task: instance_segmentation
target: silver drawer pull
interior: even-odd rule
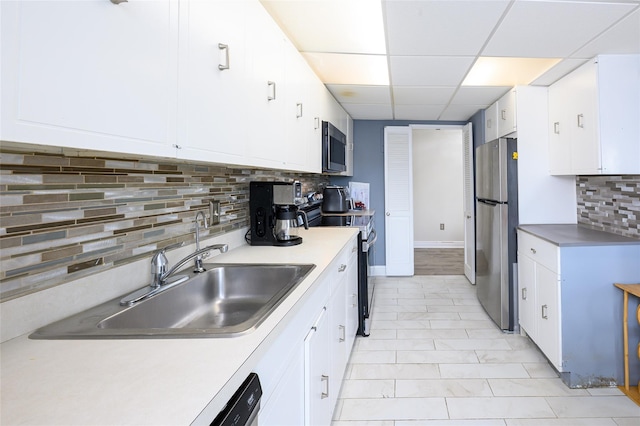
[[[580,128],[584,128],[584,115],[582,114],[578,114],[577,117],[577,126]]]
[[[538,253],[537,252],[536,249],[532,248],[530,248],[531,252],[534,254]]]
[[[554,129],[554,133],[556,134],[560,134],[560,130],[559,127],[560,123],[559,122],[555,122],[553,123]]]
[[[346,270],[347,266],[348,265],[343,264],[342,263],[338,269],[338,272],[344,272]]]
[[[268,87],[268,95],[267,97],[268,101],[272,101],[276,99],[276,82],[272,81],[268,81],[267,83]]]
[[[527,288],[523,288],[521,292],[521,296],[523,300],[527,300]]]
[[[326,390],[326,392],[322,392],[321,395],[321,399],[324,399],[329,397],[329,376],[325,375],[321,375],[321,381],[325,382]]]
[[[541,317],[544,319],[548,319],[548,312],[547,314],[548,308],[548,304],[547,306],[546,304],[541,306]]]
[[[339,327],[338,327],[341,333],[341,337],[339,337],[339,342],[344,342],[346,339],[346,327],[343,325],[339,325]]]
[[[220,43],[219,42],[218,47],[220,51],[224,51],[225,55],[225,57],[224,64],[219,64],[218,69],[221,70],[227,70],[230,68],[229,59],[229,46],[225,44]]]

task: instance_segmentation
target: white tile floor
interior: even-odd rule
[[[539,351],[525,336],[502,333],[489,318],[477,301],[475,290],[463,276],[417,276],[402,278],[376,278],[376,291],[372,316],[371,336],[357,338],[334,415],[333,426],[438,426],[490,426],[575,425],[640,426],[640,408],[616,388],[584,389],[570,389],[564,385]]]

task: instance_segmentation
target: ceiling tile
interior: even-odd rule
[[[444,57],[391,56],[389,59],[393,86],[458,86],[461,82],[474,61],[475,57]]]
[[[454,56],[477,55],[509,3],[507,0],[478,1],[389,1],[385,1],[386,29],[390,55],[449,55]]]
[[[400,105],[396,104],[394,108],[395,120],[437,120],[446,105]]]
[[[261,0],[261,2],[278,23],[293,40],[298,50],[310,52],[386,54],[386,48],[381,3],[368,0],[307,0],[303,1],[279,0]]]
[[[390,104],[343,104],[342,106],[353,119],[368,119],[389,120],[393,119],[393,111]]]
[[[388,85],[389,81],[387,57],[383,55],[359,55],[324,53],[315,53],[303,52],[302,54],[315,72],[325,84],[352,84],[375,85]]]
[[[462,86],[455,95],[451,102],[451,105],[462,105],[466,104],[477,105],[485,105],[485,107],[490,105],[511,89],[511,87],[496,86],[486,87]]]
[[[486,105],[451,105],[446,108],[446,110],[440,115],[439,120],[450,121],[466,121],[478,111],[478,110],[486,108]]]
[[[482,53],[485,56],[544,57],[566,57],[584,45],[585,41],[595,37],[634,8],[635,4],[624,4],[587,2],[577,3],[542,1],[516,1],[511,8]]]
[[[421,87],[399,86],[393,86],[394,101],[396,104],[411,105],[429,104],[434,105],[445,105],[448,103],[455,91],[455,87]]]
[[[640,9],[639,9],[625,18],[603,34],[576,52],[572,57],[594,57],[600,54],[636,54],[640,53]]]
[[[354,85],[333,85],[331,84],[326,86],[339,103],[378,104],[390,104],[391,102],[390,86],[376,86]]]

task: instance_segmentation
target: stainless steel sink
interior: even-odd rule
[[[280,303],[314,268],[314,264],[205,264],[206,272],[197,274],[188,271],[189,277],[186,281],[130,307],[122,307],[118,298],[37,330],[29,337],[35,339],[77,339],[227,337],[240,335],[254,329],[275,310]]]

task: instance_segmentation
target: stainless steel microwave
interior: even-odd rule
[[[336,173],[346,171],[346,152],[347,148],[346,137],[342,132],[330,123],[326,121],[322,121],[322,140],[323,172]]]

